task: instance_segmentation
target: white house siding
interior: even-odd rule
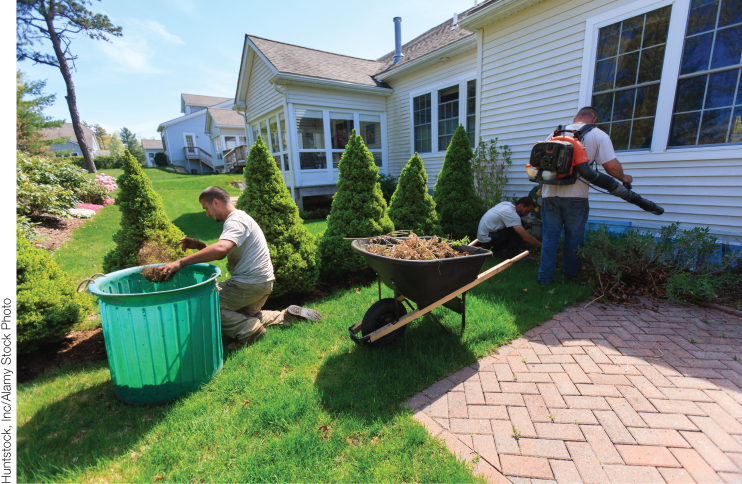
[[[532,144],[547,137],[556,126],[571,121],[578,107],[586,19],[630,3],[626,1],[607,2],[603,1],[570,0],[566,1],[547,1],[485,27],[483,33],[480,135],[485,139],[497,136],[513,149],[513,166],[509,174],[508,195],[525,195],[534,185],[528,181],[523,166],[527,163]],[[683,152],[645,153],[617,153],[627,173],[633,175],[635,191],[664,207],[665,214],[658,217],[614,197],[592,191],[590,219],[624,223],[631,222],[632,226],[652,228],[679,220],[684,228],[708,226],[723,239],[738,245],[742,239],[742,161],[738,151],[727,151],[717,160],[712,153],[721,151],[701,148]],[[656,136],[668,136],[658,132]]]
[[[282,95],[275,90],[269,80],[273,75],[273,73],[267,64],[257,55],[254,55],[248,85],[248,89],[246,99],[248,121],[252,121],[266,114],[270,111],[275,109],[283,103]]]
[[[384,112],[386,109],[386,96],[364,94],[352,92],[329,89],[311,88],[302,86],[290,85],[287,92],[288,102],[298,105],[305,105],[323,107],[328,107],[358,111],[363,111]]]
[[[177,165],[188,168],[184,152],[185,142],[184,133],[192,133],[195,137],[196,145],[202,149],[207,153],[211,153],[210,143],[210,139],[204,132],[206,112],[204,109],[203,112],[192,117],[172,124],[164,128],[162,137],[166,140],[165,144],[169,160],[172,165]],[[210,173],[212,170],[207,166],[202,163],[200,167],[197,160],[189,160],[190,168],[199,170],[200,174],[203,167],[203,173]]]
[[[53,152],[59,151],[68,150],[77,155],[71,155],[73,156],[82,156],[82,151],[80,146],[76,143],[69,141],[61,144],[53,145],[48,149]],[[91,155],[95,156],[94,154]]]
[[[390,80],[389,83],[394,90],[393,94],[387,98],[387,135],[389,159],[389,173],[397,177],[413,154],[412,149],[412,142],[411,95],[416,95],[429,88],[444,88],[449,81],[456,80],[471,73],[473,79],[476,74],[476,47],[468,51],[396,79]],[[428,176],[428,186],[432,189],[443,164],[444,152],[421,153]],[[435,99],[431,99],[431,109],[437,109]],[[459,124],[465,124],[465,120],[460,119]],[[460,103],[466,99],[460,99]]]

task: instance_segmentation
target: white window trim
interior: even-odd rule
[[[690,0],[660,0],[654,1],[640,0],[587,19],[586,22],[579,99],[579,107],[591,105],[592,90],[597,50],[598,30],[603,27],[668,5],[672,6],[658,100],[651,149],[646,151],[620,151],[619,155],[622,161],[652,161],[666,160],[668,154],[677,155],[677,159],[687,159],[686,153],[697,153],[701,150],[706,160],[737,158],[741,145],[707,145],[668,149],[668,141],[677,84],[690,5]]]
[[[196,136],[194,133],[185,133],[184,131],[183,135],[184,147],[185,148],[189,147],[187,142],[187,138],[185,138],[189,135],[192,136],[193,141],[194,145],[194,148],[198,148],[198,146]]]
[[[467,82],[472,80],[477,81],[477,71],[473,70],[461,75],[449,78],[447,80],[410,92],[408,96],[410,131],[410,157],[414,155],[415,151],[414,144],[414,106],[413,101],[415,97],[431,93],[431,152],[420,153],[427,155],[443,155],[446,151],[439,151],[438,142],[438,91],[455,85],[459,85],[459,123],[465,126],[466,116],[466,102],[462,103],[462,99],[466,100],[466,86]],[[478,125],[479,114],[477,108],[475,111],[475,123]],[[478,106],[480,101],[477,97],[476,104]],[[464,123],[460,122],[464,119]]]
[[[262,134],[260,131],[260,124],[265,122],[267,126],[267,139],[263,140],[268,147],[271,156],[279,156],[280,160],[279,169],[282,174],[288,174],[290,170],[286,170],[284,165],[283,158],[286,154],[290,165],[291,163],[288,147],[284,146],[281,134],[280,114],[284,114],[282,110],[278,110],[269,115],[256,118],[246,124],[246,139],[251,147],[257,141],[252,132],[252,126],[256,124],[258,134]],[[270,123],[271,120],[276,120],[278,135],[279,152],[273,152],[272,149]],[[239,143],[239,136],[235,135],[237,138],[237,143]]]

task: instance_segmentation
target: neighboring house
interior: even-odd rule
[[[46,139],[53,139],[65,137],[69,139],[65,143],[53,145],[48,150],[53,151],[71,150],[71,156],[82,156],[82,150],[75,135],[72,123],[64,123],[60,128],[51,128],[42,130],[42,133]],[[100,147],[93,131],[86,126],[82,126],[86,143],[93,157],[99,155]]]
[[[244,166],[247,149],[247,141],[243,116],[231,109],[217,108],[207,108],[206,113],[204,132],[210,140],[210,152],[213,160],[215,170],[229,172],[239,166]]]
[[[213,163],[210,138],[204,133],[206,107],[229,108],[233,106],[234,100],[230,98],[185,94],[181,94],[181,110],[183,116],[160,124],[157,131],[161,133],[162,144],[170,164],[185,167],[189,173],[213,173]]]
[[[600,111],[599,127],[609,133],[626,172],[633,176],[635,191],[665,208],[665,214],[658,217],[607,194],[592,192],[590,220],[616,226],[652,229],[680,220],[685,228],[707,226],[724,242],[739,245],[742,241],[742,102],[740,46],[733,39],[742,21],[739,2],[693,2],[686,0],[605,1],[503,0],[484,2],[453,17],[376,61],[343,56],[250,36],[245,38],[234,106],[244,117],[250,145],[261,132],[274,155],[289,158],[282,172],[298,203],[307,195],[334,192],[337,179],[336,167],[352,127],[364,138],[382,171],[396,176],[415,151],[423,156],[432,189],[455,126],[464,124],[472,140],[497,138],[513,150],[507,195],[524,196],[536,185],[529,182],[524,169],[533,143],[545,139],[558,124],[569,124],[580,106],[595,105]],[[401,29],[401,19],[395,19],[395,29]]]
[[[110,156],[110,150],[99,150],[95,152],[96,156]]]
[[[155,163],[155,154],[164,152],[162,139],[158,140],[142,139],[141,142],[148,168],[156,166]]]

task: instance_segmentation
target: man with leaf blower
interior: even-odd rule
[[[661,215],[665,210],[631,191],[632,177],[624,173],[621,165],[617,159],[610,137],[594,125],[598,118],[598,111],[590,105],[579,110],[571,125],[564,127],[560,125],[546,142],[537,143],[532,150],[530,163],[527,167],[530,180],[542,184],[542,200],[543,242],[538,282],[542,284],[553,283],[556,266],[556,257],[560,233],[564,230],[564,250],[563,278],[572,278],[578,276],[583,266],[577,251],[584,239],[589,210],[588,189],[591,183],[606,190],[610,193],[657,215]],[[590,167],[591,162],[597,163],[613,178],[598,172]],[[619,184],[616,179],[624,183]]]
[[[227,347],[232,350],[251,345],[265,335],[267,326],[286,325],[301,319],[320,321],[323,315],[314,310],[293,305],[282,311],[261,310],[272,291],[275,277],[267,243],[264,234],[253,218],[243,211],[235,208],[228,193],[221,188],[213,186],[204,190],[198,198],[208,217],[223,223],[223,231],[216,243],[209,245],[187,236],[179,241],[183,249],[195,249],[197,252],[160,268],[161,275],[168,279],[185,266],[222,259],[226,256],[231,279],[219,284],[221,290],[219,296],[222,334],[238,340]]]

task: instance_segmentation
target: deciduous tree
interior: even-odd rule
[[[108,148],[112,156],[119,158],[123,156],[125,148],[123,144],[116,133],[110,136],[110,140],[108,144]]]
[[[121,27],[114,26],[106,15],[91,12],[85,7],[92,3],[88,0],[16,0],[17,34],[17,61],[28,59],[38,64],[43,64],[58,68],[63,76],[67,89],[66,99],[68,104],[74,131],[84,157],[86,168],[93,174],[96,170],[90,150],[86,143],[78,110],[75,88],[71,74],[77,56],[73,55],[70,47],[75,34],[83,34],[91,39],[109,41],[109,36],[121,36]],[[53,48],[53,55],[38,49],[35,44],[48,44]]]

